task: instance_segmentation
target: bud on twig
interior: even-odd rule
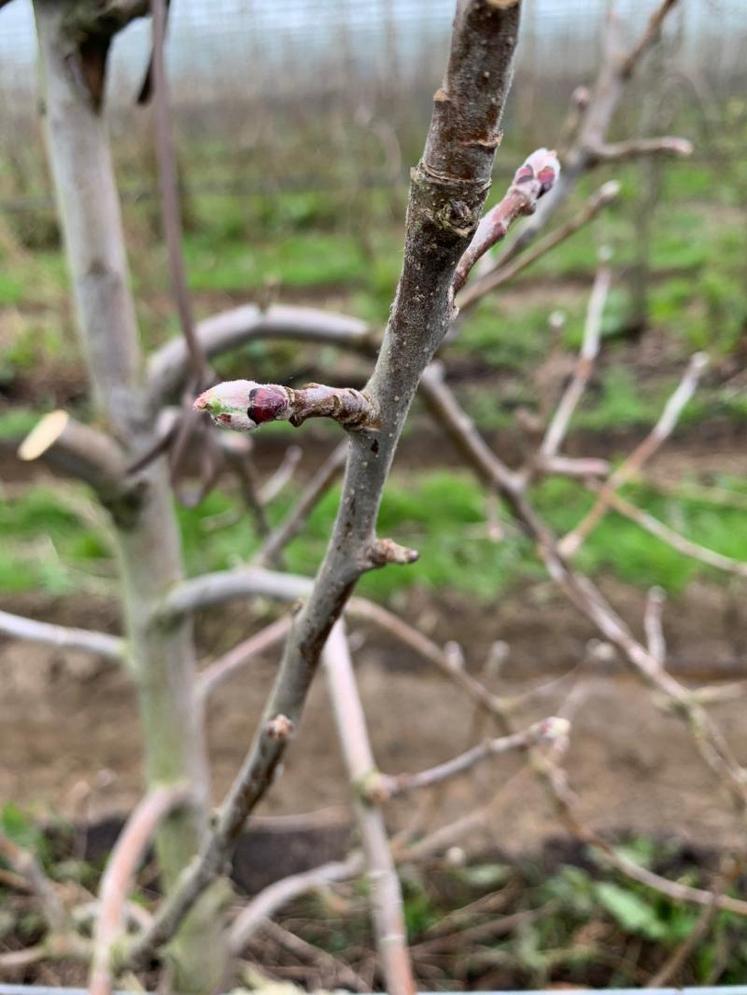
[[[317,384],[309,384],[302,388],[296,389],[276,384],[260,384],[246,379],[220,383],[198,396],[194,403],[194,409],[208,413],[216,425],[235,430],[250,431],[267,422],[287,420],[296,428],[310,417],[329,417],[349,429],[377,429],[378,417],[370,400],[364,393],[352,388],[338,388]]]
[[[513,221],[519,216],[533,214],[538,200],[551,190],[560,172],[560,164],[555,152],[541,148],[531,154],[517,171],[505,196],[481,220],[470,244],[460,260],[454,275],[453,288],[455,294],[460,290],[478,259],[494,245],[505,237]]]

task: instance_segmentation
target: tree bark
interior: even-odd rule
[[[75,302],[78,328],[86,359],[97,414],[130,455],[152,444],[152,430],[144,418],[141,391],[142,364],[114,173],[104,121],[80,76],[80,40],[67,30],[70,16],[81,5],[74,0],[35,0],[35,11],[44,79],[44,107],[49,155]],[[185,782],[194,788],[195,802],[167,818],[157,834],[157,853],[167,889],[198,848],[207,828],[209,790],[202,720],[194,693],[194,652],[190,621],[184,616],[166,626],[152,621],[152,608],[182,576],[180,543],[165,459],[151,463],[139,479],[136,507],[129,500],[126,515],[114,499],[109,505],[116,531],[130,667],[138,688],[146,756],[146,779],[149,787]],[[171,948],[175,972],[174,987],[181,992],[209,992],[218,984],[225,965],[209,899],[185,921]]]

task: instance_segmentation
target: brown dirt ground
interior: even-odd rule
[[[73,654],[7,641],[0,644],[0,797],[39,813],[86,821],[129,808],[141,790],[141,758],[135,698],[130,681],[120,669]],[[738,823],[679,720],[658,710],[649,692],[619,666],[595,665],[583,670],[587,696],[576,713],[568,765],[585,817],[600,830],[676,834],[703,845],[738,845]],[[394,772],[424,768],[463,750],[487,731],[470,702],[424,663],[373,630],[353,628],[357,667],[377,758],[382,770]],[[584,656],[592,631],[546,584],[507,597],[495,607],[477,609],[461,599],[435,601],[417,593],[410,596],[403,614],[439,641],[457,637],[464,645],[469,666],[479,670],[492,640],[505,639],[512,649],[502,677],[492,685],[507,694],[573,668]],[[519,757],[502,758],[423,800],[396,802],[389,811],[392,827],[446,824],[499,791],[501,797],[487,826],[471,839],[475,846],[517,851],[533,847],[558,831],[557,819],[528,775],[512,778],[522,765]],[[744,674],[747,606],[727,589],[695,585],[667,609],[667,632],[676,669],[689,680]],[[289,751],[281,781],[261,807],[261,816],[328,810],[331,821],[347,822],[348,797],[322,677],[313,689],[302,728]],[[249,741],[277,664],[270,654],[258,660],[215,694],[208,712],[208,730],[216,800],[225,791]],[[6,607],[61,622],[114,627],[112,605],[89,599],[57,601],[24,597]],[[200,626],[200,644],[212,652],[226,647],[267,619],[247,619],[244,608],[235,606]],[[747,728],[744,699],[716,706],[717,719],[742,763],[747,761]],[[641,617],[641,595],[608,582],[607,593],[634,626]],[[558,709],[569,688],[567,684],[519,718],[527,722]]]

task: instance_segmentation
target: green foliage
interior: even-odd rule
[[[375,570],[362,577],[360,592],[383,601],[407,587],[466,593],[488,602],[507,589],[544,575],[529,541],[513,528],[507,512],[504,516],[505,538],[497,543],[487,538],[485,489],[465,471],[396,472],[385,493],[380,520],[380,532],[420,551],[420,559],[406,569]],[[41,589],[57,595],[101,585],[114,574],[106,532],[85,514],[86,492],[59,484],[57,488],[31,487],[24,494],[0,500],[0,531],[11,538],[0,547],[0,591],[10,593]],[[679,553],[622,517],[610,512],[598,525],[579,553],[579,566],[593,574],[608,572],[629,583],[645,588],[656,582],[672,593],[680,592],[694,578],[702,575],[717,583],[725,576]],[[195,508],[178,508],[188,573],[232,568],[247,561],[260,543],[252,521],[237,493],[214,490]],[[715,505],[686,493],[687,497],[665,497],[640,485],[624,489],[630,500],[690,538],[713,550],[747,562],[747,535],[742,527],[743,510]],[[304,531],[288,547],[285,560],[290,571],[313,575],[324,553],[339,498],[339,486],[326,494],[314,511]],[[572,528],[590,507],[593,497],[578,483],[555,477],[536,486],[532,496],[539,510],[560,534]],[[285,494],[269,508],[272,523],[279,522],[291,506],[293,495]],[[738,494],[747,493],[742,482],[724,476],[717,484]]]
[[[617,922],[625,932],[642,935],[651,940],[662,940],[667,934],[666,926],[660,919],[654,906],[630,889],[611,882],[602,881],[595,884],[595,894],[600,904]]]
[[[0,807],[0,832],[23,849],[36,850],[40,847],[42,837],[38,827],[29,816],[12,802],[8,802]]]

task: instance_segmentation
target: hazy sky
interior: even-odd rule
[[[430,38],[443,39],[455,6],[454,0],[172,0],[172,15],[170,57],[182,71],[219,64],[221,55],[250,54],[252,39],[261,38],[262,55],[295,51],[299,60],[339,44],[342,32],[347,32],[351,54],[363,62],[383,43],[387,18],[395,27],[398,48],[406,58],[413,46],[427,44]],[[558,33],[585,46],[597,25],[607,0],[524,0],[524,30],[534,28],[538,37],[547,45]],[[0,77],[7,81],[22,70],[26,73],[36,54],[31,0],[15,0],[0,11]],[[690,39],[698,39],[707,14],[709,24],[721,32],[727,47],[735,25],[742,24],[741,39],[747,29],[747,0],[680,0]],[[147,23],[142,19],[131,26],[117,44],[117,61],[137,69],[150,32]],[[643,22],[656,0],[616,0],[620,12],[628,23]]]

